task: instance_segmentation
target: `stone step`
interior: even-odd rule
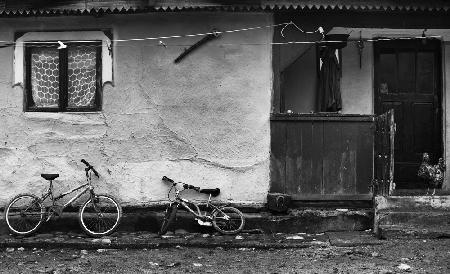
[[[387,211],[383,211],[378,214],[378,221],[380,225],[402,225],[414,227],[423,227],[446,226],[450,226],[450,211],[424,211],[404,212],[395,211],[391,212]]]
[[[446,237],[450,234],[450,196],[447,195],[443,196],[405,196],[375,197],[375,205],[374,232],[380,237],[385,238],[389,237],[408,236],[415,235],[423,238]]]
[[[376,211],[432,211],[436,210],[443,211],[450,211],[450,194],[445,196],[390,196],[386,197],[380,196],[375,197],[375,207]]]

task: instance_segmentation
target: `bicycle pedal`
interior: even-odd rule
[[[196,219],[199,224],[199,225],[204,226],[212,226],[212,223],[207,221],[203,221],[199,219]]]
[[[53,217],[53,213],[48,213],[47,215],[46,222],[47,222]]]

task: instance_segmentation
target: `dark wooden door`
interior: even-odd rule
[[[397,189],[411,189],[424,188],[423,182],[418,178],[417,173],[421,160],[422,153],[427,152],[431,155],[432,161],[436,161],[442,154],[441,76],[440,63],[441,58],[440,41],[431,39],[423,40],[414,40],[382,41],[375,43],[375,114],[383,114],[392,108],[395,112],[396,131],[395,142],[394,179]]]

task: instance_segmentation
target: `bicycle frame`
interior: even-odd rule
[[[50,185],[46,193],[41,197],[41,202],[45,201],[49,196],[52,202],[51,208],[56,207],[55,202],[64,197],[78,190],[85,188],[84,190],[73,197],[66,203],[63,205],[61,211],[65,208],[71,204],[80,197],[87,192],[90,191],[90,194],[91,198],[94,196],[93,187],[91,184],[91,173],[86,172],[86,177],[87,183],[85,183],[67,191],[61,194],[56,197],[53,196],[53,185],[52,181],[50,181]]]
[[[199,207],[196,203],[180,197],[180,193],[184,190],[179,191],[181,190],[176,189],[175,192],[175,200],[174,202],[182,206],[189,212],[194,215],[194,216],[203,220],[208,219],[209,216],[205,215],[202,214]],[[216,206],[211,203],[211,193],[206,204],[207,209],[208,208],[210,207],[214,210],[220,210]],[[197,212],[190,208],[188,204],[190,204],[194,206]]]

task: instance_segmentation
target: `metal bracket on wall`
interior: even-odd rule
[[[174,63],[179,63],[184,57],[188,55],[188,54],[207,42],[211,40],[219,37],[221,33],[216,30],[217,29],[213,29],[210,33],[205,36],[200,40],[193,45],[188,48],[182,53],[174,60]]]

